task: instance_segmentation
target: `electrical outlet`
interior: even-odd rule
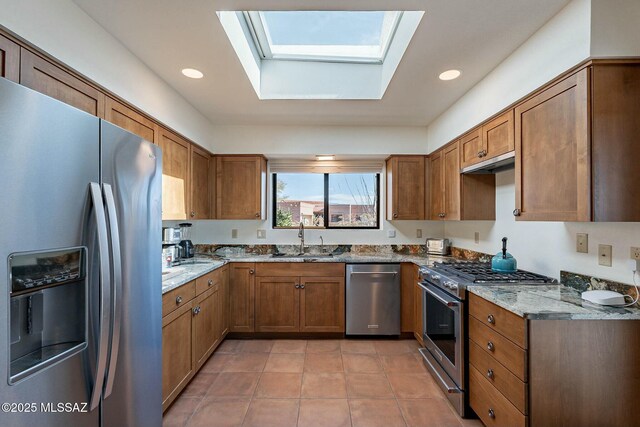
[[[604,266],[611,267],[612,265],[612,246],[610,245],[604,245],[600,244],[598,248],[599,249],[598,253],[599,265]]]
[[[416,238],[422,238],[422,229],[417,229],[416,232]]]
[[[238,238],[238,229],[232,229],[231,233],[231,237],[235,239]]]
[[[630,258],[637,261],[640,261],[640,247],[631,247],[630,250]]]
[[[257,232],[257,238],[260,239],[266,239],[266,230],[264,229],[258,229]]]
[[[394,230],[388,230],[387,233],[387,237],[390,238],[395,238],[396,236],[396,231]]]
[[[576,238],[576,251],[579,253],[588,253],[588,234],[584,233],[577,233]]]
[[[475,232],[474,235],[474,242],[477,244],[479,244],[480,238],[480,234],[479,232]]]

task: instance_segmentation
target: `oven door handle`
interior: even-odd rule
[[[421,283],[417,282],[418,286],[442,303],[449,307],[456,307],[460,306],[460,302],[455,300],[448,300],[437,294]]]

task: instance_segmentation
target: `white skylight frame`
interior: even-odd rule
[[[402,18],[403,11],[385,11],[380,45],[275,45],[279,48],[274,49],[262,11],[243,11],[243,15],[253,40],[254,46],[262,60],[308,61],[365,64],[383,64]]]

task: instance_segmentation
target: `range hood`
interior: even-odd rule
[[[466,174],[492,174],[503,170],[512,169],[515,165],[515,152],[512,151],[501,155],[461,169],[461,173]]]

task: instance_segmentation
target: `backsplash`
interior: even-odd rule
[[[299,253],[299,245],[236,245],[214,244],[195,244],[196,253],[205,255],[246,254],[265,255],[277,253]],[[347,253],[362,254],[391,254],[414,255],[425,254],[425,245],[324,245],[325,252],[337,254]],[[322,252],[322,245],[305,245],[305,252],[312,254],[318,254]]]
[[[635,298],[637,292],[635,287],[631,285],[586,275],[564,271],[560,271],[560,280],[563,285],[573,288],[581,292],[592,290],[609,290],[618,292],[624,295],[630,295]]]

